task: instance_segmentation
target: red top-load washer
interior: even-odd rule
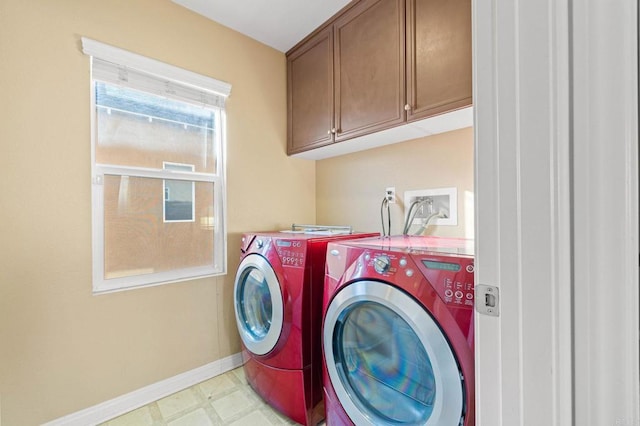
[[[334,242],[328,245],[323,308],[324,321],[323,326],[324,384],[327,424],[332,426],[345,425],[390,425],[471,426],[475,424],[474,395],[474,271],[473,240],[412,236],[398,236],[361,239],[356,241]]]
[[[380,235],[376,233],[351,233],[343,227],[316,227],[293,231],[248,233],[242,237],[241,261],[236,274],[234,290],[235,315],[243,347],[244,372],[250,385],[267,403],[296,422],[306,425],[315,425],[324,418],[324,406],[322,402],[321,344],[322,298],[327,244],[332,241],[347,240]]]

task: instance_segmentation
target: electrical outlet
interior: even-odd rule
[[[388,202],[391,203],[396,203],[396,194],[395,187],[387,187],[385,190],[385,196]]]

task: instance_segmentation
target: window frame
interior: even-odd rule
[[[83,37],[82,41],[83,53],[90,56],[91,68],[90,83],[91,131],[92,235],[93,293],[97,294],[134,289],[227,274],[226,189],[226,117],[224,103],[229,95],[231,88],[229,84]],[[146,73],[157,79],[159,75],[169,83],[181,85],[203,91],[202,99],[214,99],[217,105],[207,102],[206,106],[216,111],[216,126],[214,146],[216,162],[215,174],[164,169],[157,169],[109,164],[100,164],[96,162],[97,127],[95,83],[104,80],[94,78],[93,69],[93,58],[110,62],[137,72]],[[175,269],[159,272],[105,279],[105,261],[104,176],[113,176],[191,181],[195,187],[196,181],[213,184],[213,211],[214,219],[212,224],[213,252],[212,265]],[[141,88],[137,89],[158,96],[164,95]],[[163,222],[165,205],[164,189],[161,198],[163,205]],[[197,220],[194,213],[193,221]]]

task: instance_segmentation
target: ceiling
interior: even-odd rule
[[[174,2],[221,24],[246,35],[278,50],[283,52],[287,51],[347,4],[350,0],[200,0],[171,0]]]

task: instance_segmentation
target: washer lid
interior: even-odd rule
[[[234,286],[234,301],[236,322],[240,336],[247,350],[257,355],[264,355],[271,351],[276,345],[282,332],[284,314],[282,293],[278,279],[271,265],[263,256],[256,254],[250,254],[243,259],[237,270]]]
[[[352,421],[358,425],[459,425],[464,415],[464,382],[455,356],[446,338],[432,316],[412,298],[391,285],[373,281],[361,281],[346,286],[334,298],[327,309],[323,334],[324,352],[331,383],[340,402]]]

